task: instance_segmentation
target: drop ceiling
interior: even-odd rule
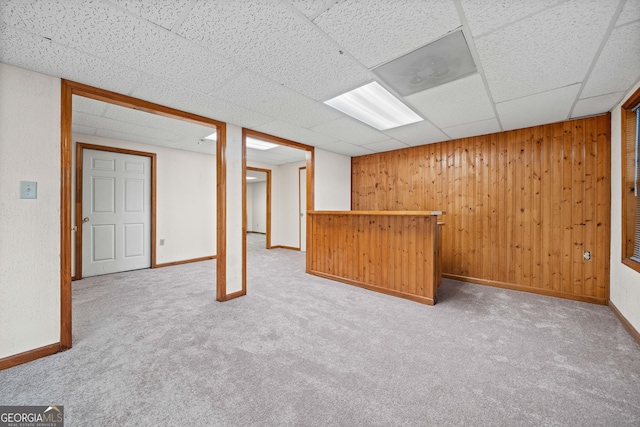
[[[497,1],[487,0],[249,0],[245,1],[163,0],[58,1],[0,0],[0,62],[110,90],[349,156],[355,156],[535,125],[608,112],[640,78],[640,0]],[[323,101],[370,82],[383,83],[373,70],[458,30],[462,31],[475,63],[476,73],[399,99],[426,119],[421,122],[381,132],[324,105]],[[74,115],[75,131],[100,128],[104,135],[132,135],[187,150],[198,141],[197,132],[176,123],[164,132],[138,135],[144,126],[111,106],[92,115],[80,105]],[[106,123],[95,126],[98,116]]]

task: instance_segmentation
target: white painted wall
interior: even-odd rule
[[[248,232],[253,231],[253,184],[247,182],[246,189],[246,228]]]
[[[266,189],[266,182],[259,182],[248,185],[251,189],[252,208],[251,210],[252,226],[250,231],[262,233],[266,233],[267,206]],[[249,192],[246,197],[249,198]]]
[[[314,210],[351,210],[351,158],[346,156],[326,151],[316,148],[314,152],[315,159],[314,170],[314,181],[315,185],[314,192]]]
[[[243,237],[243,183],[245,179],[243,171],[242,128],[228,124],[226,128],[227,142],[225,153],[226,159],[226,202],[226,294],[242,291],[243,254],[242,247]]]
[[[0,200],[0,306],[0,358],[6,357],[59,342],[60,338],[60,143],[61,80],[0,63]],[[19,199],[19,184],[21,180],[37,182],[37,200]]]
[[[277,216],[281,224],[276,240],[272,237],[272,245],[278,245],[296,248],[300,248],[299,232],[299,168],[305,166],[306,162],[303,161],[279,166],[278,180],[274,180],[274,192],[278,194],[277,203]],[[272,213],[275,207],[272,203]]]
[[[74,133],[72,137],[73,171],[76,167],[75,156],[77,142],[156,153],[157,164],[156,249],[156,262],[160,264],[216,255],[216,156],[126,141]],[[75,219],[75,192],[72,194],[72,224]],[[75,271],[74,258],[75,248],[72,244],[72,271]],[[159,239],[165,239],[165,246],[159,246]],[[75,188],[75,174],[73,174],[73,188]]]
[[[612,110],[611,123],[611,157],[612,161],[611,170],[611,239],[610,278],[610,299],[636,330],[640,331],[640,274],[621,263],[622,255],[622,171],[621,159],[622,155],[621,128],[621,106],[640,86],[639,82],[633,89],[628,92],[623,101]]]

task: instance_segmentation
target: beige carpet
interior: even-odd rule
[[[74,348],[70,351],[0,372],[0,405],[64,405],[68,426],[437,426],[448,425],[493,426],[640,426],[640,350],[607,307],[451,281],[442,284],[438,306],[430,307],[304,274],[304,253],[285,250],[262,250],[264,236],[249,234],[248,296],[225,303],[215,302],[214,261],[91,278],[74,283]]]

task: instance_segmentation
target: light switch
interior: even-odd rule
[[[37,199],[37,182],[27,181],[20,181],[20,199]]]

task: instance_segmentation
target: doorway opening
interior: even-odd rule
[[[313,179],[314,147],[270,135],[247,129],[243,129],[243,176],[247,176],[247,172],[253,169],[274,171],[278,172],[277,177],[270,175],[269,194],[269,200],[273,200],[269,205],[268,212],[269,216],[267,232],[267,249],[279,248],[295,250],[300,250],[303,246],[300,241],[300,213],[313,209]],[[247,180],[243,184],[243,244],[242,248],[243,258],[243,294],[246,294],[247,246]],[[273,149],[272,160],[273,167],[269,164],[258,164],[253,161],[252,150],[270,150]],[[300,187],[300,176],[301,170],[304,175],[304,181]],[[306,232],[305,242],[311,238],[310,234]],[[270,156],[261,155],[261,160]],[[285,205],[290,207],[286,207],[286,212],[282,213]],[[252,162],[251,166],[247,166],[247,161]],[[302,192],[304,199],[299,199]],[[305,213],[305,229],[307,222]]]
[[[61,235],[60,280],[61,285],[60,328],[60,351],[72,348],[72,246],[74,229],[72,225],[73,160],[72,123],[74,95],[160,116],[179,120],[215,129],[217,135],[216,148],[216,225],[216,299],[222,301],[227,300],[225,267],[226,263],[226,164],[224,156],[226,145],[226,124],[222,122],[105,90],[74,82],[62,80],[61,87],[61,198],[60,230]]]

